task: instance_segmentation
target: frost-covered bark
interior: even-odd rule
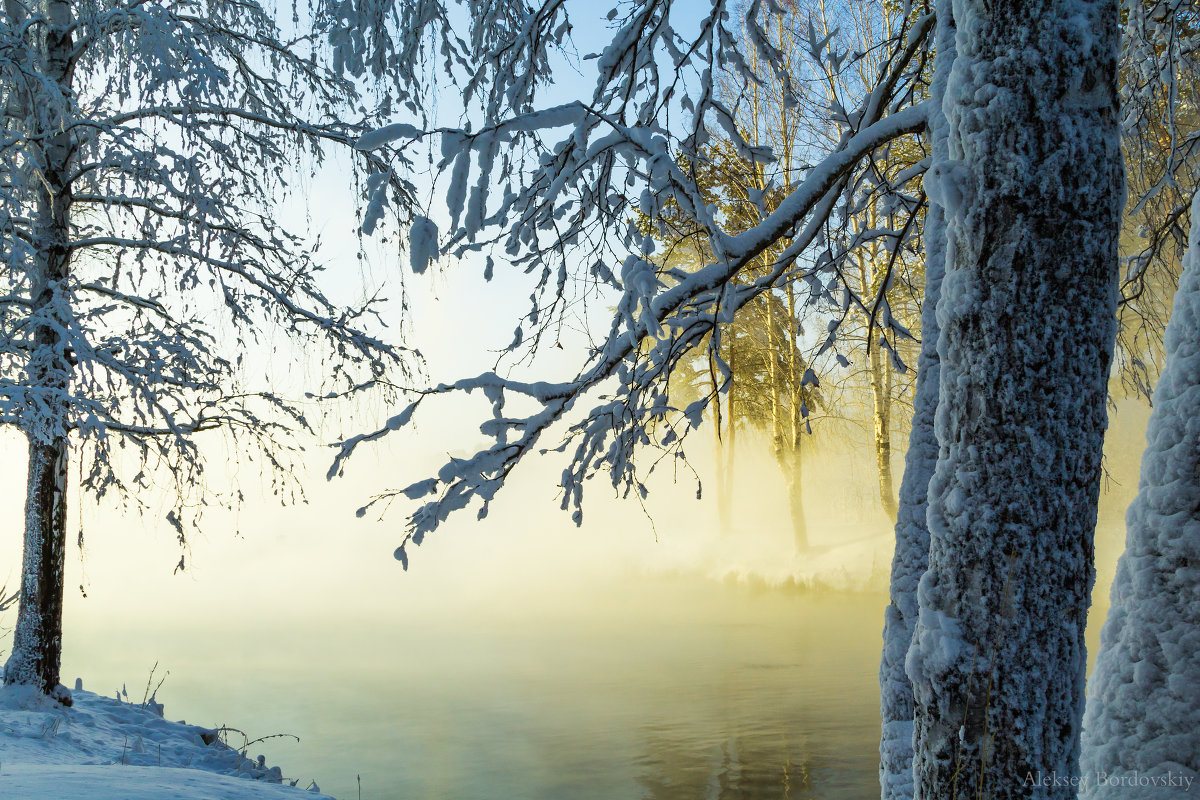
[[[53,88],[47,93],[27,71],[10,86],[14,110],[30,140],[30,160],[39,167],[31,205],[29,280],[30,335],[26,341],[29,383],[41,394],[22,427],[28,439],[28,471],[24,523],[24,544],[20,601],[12,651],[4,669],[4,683],[33,683],[49,694],[59,688],[65,555],[69,404],[66,400],[70,376],[68,333],[71,302],[65,284],[70,274],[70,211],[72,200],[70,172],[74,147],[71,135],[65,130],[63,112],[73,92],[71,6],[67,0],[51,0],[45,5],[46,33],[39,38],[35,59],[42,64],[46,83]],[[6,8],[18,20],[24,13],[12,2]],[[30,73],[34,58],[23,65]]]
[[[1144,798],[1182,795],[1188,785],[1200,790],[1200,480],[1200,290],[1200,199],[1192,200],[1190,245],[1165,336],[1166,361],[1155,389],[1138,494],[1127,513],[1127,539],[1112,588],[1112,603],[1101,637],[1100,650],[1088,689],[1087,711],[1084,720],[1082,763],[1086,798]]]
[[[907,665],[915,696],[915,798],[1074,797],[1069,778],[1077,775],[1085,666],[1084,630],[1093,577],[1092,546],[1106,416],[1105,398],[1115,330],[1117,242],[1123,192],[1116,103],[1117,9],[1115,0],[1042,0],[1019,3],[955,0],[956,52],[944,103],[949,125],[949,161],[926,178],[927,191],[947,209],[947,268],[938,305],[940,388],[936,424],[940,455],[928,490],[929,566],[918,587],[919,617]]]
[[[1163,362],[1163,337],[1187,242],[1186,223],[1190,199],[1200,182],[1197,160],[1200,155],[1200,7],[1192,0],[1120,0],[1123,21],[1120,89],[1124,150],[1128,174],[1128,200],[1123,253],[1122,302],[1116,355],[1125,387],[1148,397]]]
[[[915,707],[911,682],[905,672],[905,664],[918,614],[917,584],[928,566],[929,534],[926,520],[928,487],[938,458],[935,418],[938,402],[940,363],[937,350],[938,330],[936,311],[946,267],[945,210],[938,197],[927,205],[923,238],[926,250],[925,287],[921,318],[922,338],[913,403],[913,417],[900,491],[895,532],[896,541],[890,581],[890,602],[885,612],[880,675],[881,714],[880,779],[882,800],[909,800],[913,795],[913,740]],[[937,7],[936,51],[927,134],[930,145],[932,170],[943,171],[949,158],[948,127],[942,103],[955,53],[952,0],[939,0]]]

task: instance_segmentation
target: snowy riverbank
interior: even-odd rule
[[[25,688],[1,687],[0,692],[0,797],[13,800],[272,800],[311,800],[327,796],[290,784],[276,767],[267,767],[263,758],[246,758],[240,751],[224,743],[214,730],[167,720],[160,716],[162,706],[124,702],[80,690],[73,691],[74,706],[65,707]]]

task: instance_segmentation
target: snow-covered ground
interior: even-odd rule
[[[266,767],[263,757],[249,758],[223,741],[217,731],[162,718],[162,705],[125,702],[80,690],[73,691],[74,706],[65,707],[23,687],[4,687],[0,689],[0,797],[4,800],[278,800],[327,797],[299,786],[292,787],[277,767]],[[237,732],[226,737],[234,745],[241,743]]]

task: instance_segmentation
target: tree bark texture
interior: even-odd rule
[[[919,618],[907,664],[915,695],[915,797],[924,800],[1075,797],[1086,659],[1083,634],[1093,579],[1092,553],[1117,293],[1117,241],[1123,197],[1116,86],[1118,19],[1116,0],[955,0],[956,53],[943,105],[949,122],[949,159],[926,178],[927,191],[947,209],[948,265],[937,310],[941,371],[936,426],[940,454],[928,491],[929,566],[918,587]]]

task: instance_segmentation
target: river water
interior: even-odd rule
[[[312,617],[302,624],[265,627],[262,620],[230,619],[219,634],[192,635],[165,625],[119,639],[128,646],[108,656],[81,631],[78,652],[88,652],[87,672],[100,682],[84,687],[111,694],[117,669],[158,660],[176,667],[159,693],[169,717],[209,725],[227,722],[254,738],[275,733],[295,733],[302,741],[274,738],[251,746],[305,785],[314,776],[322,790],[347,800],[360,796],[374,800],[638,800],[810,798],[866,798],[877,792],[878,687],[876,682],[883,595],[752,588],[698,578],[643,576],[589,591],[591,602],[547,600],[521,609],[479,607],[431,617],[362,618]],[[141,700],[145,679],[126,683],[133,700]]]
[[[181,578],[161,569],[131,570],[94,556],[93,590],[68,596],[63,680],[110,696],[124,685],[135,703],[145,694],[149,668],[158,662],[154,683],[170,670],[157,696],[170,719],[239,728],[251,740],[282,733],[249,746],[304,787],[314,778],[324,792],[349,800],[372,800],[762,800],[773,798],[865,799],[877,795],[878,665],[885,594],[845,589],[881,586],[888,548],[839,533],[843,544],[799,562],[789,553],[760,552],[749,569],[717,550],[704,559],[640,565],[613,557],[618,525],[610,536],[577,537],[570,549],[550,534],[535,548],[514,549],[506,539],[470,531],[434,541],[411,572],[347,547],[291,549],[265,531],[249,539],[241,559],[210,560],[199,576]],[[1093,655],[1119,541],[1115,526],[1098,537],[1101,567],[1087,643]],[[785,579],[799,564],[830,581],[825,589],[799,588]]]

